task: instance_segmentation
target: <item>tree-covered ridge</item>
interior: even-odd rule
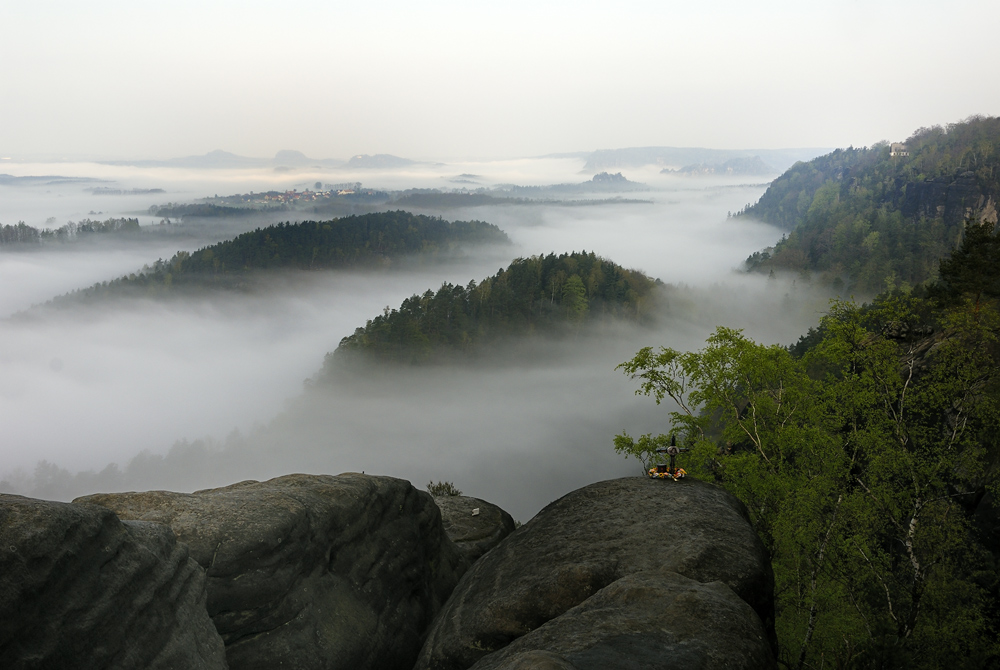
[[[77,223],[71,222],[54,229],[40,229],[26,224],[22,221],[14,225],[0,225],[0,247],[20,247],[34,245],[51,241],[65,241],[82,238],[91,234],[124,233],[137,233],[140,229],[138,218],[111,218],[103,221],[85,219]]]
[[[966,219],[996,221],[996,206],[1000,195],[1000,117],[975,117],[960,123],[917,130],[902,146],[880,143],[870,148],[838,150],[807,163],[798,163],[773,182],[759,201],[738,214],[790,229],[790,233],[771,250],[756,253],[748,259],[748,268],[819,272],[829,282],[872,293],[919,284],[934,277],[938,261],[957,244]]]
[[[235,238],[191,252],[180,251],[168,261],[160,260],[138,272],[58,299],[76,299],[126,291],[156,294],[174,286],[187,285],[196,288],[211,286],[237,286],[251,272],[273,270],[312,270],[374,266],[408,254],[430,254],[447,251],[466,244],[509,243],[508,236],[495,225],[479,221],[445,221],[439,218],[395,211],[353,216],[327,221],[307,221],[299,223],[281,223],[241,234]]]
[[[505,269],[477,284],[474,280],[464,287],[445,283],[436,293],[430,290],[406,299],[398,309],[389,310],[369,321],[352,335],[342,339],[337,350],[326,357],[323,369],[329,374],[337,363],[359,354],[370,360],[395,363],[418,363],[457,353],[469,353],[477,346],[509,335],[522,335],[579,325],[586,320],[606,316],[634,319],[643,318],[655,282],[640,272],[623,268],[592,253],[575,252],[557,256],[553,254],[516,259]]]
[[[183,274],[221,274],[275,268],[308,270],[372,264],[397,255],[446,251],[462,244],[507,243],[509,239],[497,226],[480,221],[462,221],[450,222],[437,218],[400,211],[351,216],[329,221],[308,221],[294,224],[282,223],[244,233],[231,240],[219,243],[187,255],[180,252],[172,261]]]
[[[820,326],[793,349],[754,342],[735,329],[719,328],[699,352],[646,348],[620,367],[639,381],[641,392],[677,403],[670,420],[680,442],[692,448],[681,463],[692,474],[718,482],[745,501],[756,530],[773,555],[780,665],[787,668],[1000,668],[1000,338],[1000,247],[992,224],[971,225],[960,247],[941,262],[940,276],[927,297],[885,295],[865,307],[836,301]],[[670,435],[616,436],[616,449],[649,460]]]

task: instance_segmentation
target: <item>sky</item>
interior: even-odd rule
[[[358,153],[389,153],[413,158],[448,160],[515,157],[633,146],[700,146],[714,148],[835,147],[904,139],[917,128],[1000,111],[1000,87],[993,85],[997,55],[987,30],[1000,21],[1000,4],[993,0],[962,0],[945,5],[921,1],[747,2],[724,0],[701,2],[453,2],[444,0],[410,3],[382,0],[356,2],[180,0],[143,2],[38,0],[0,3],[0,159],[97,159],[170,158],[221,149],[248,156],[268,156],[287,148],[318,158],[347,158]]]

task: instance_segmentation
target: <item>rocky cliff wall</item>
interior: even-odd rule
[[[458,497],[435,500],[403,480],[354,474],[336,476],[293,475],[186,494],[159,491],[88,496],[69,505],[0,495],[0,668],[278,668],[307,669],[366,668],[511,670],[637,668],[773,668],[773,611],[771,566],[738,501],[722,490],[696,481],[668,482],[631,478],[596,483],[562,497],[517,531],[508,513],[480,499]]]
[[[204,571],[190,558],[188,546],[177,542],[170,529],[158,524],[122,522],[112,512],[101,507],[44,501],[0,494],[0,667],[10,670],[33,668],[115,669],[130,670],[137,668],[211,670],[227,668],[223,643],[207,614]]]
[[[262,482],[253,481],[188,494],[161,492],[94,495],[76,501],[107,507],[121,518],[150,521],[169,526],[208,575],[208,611],[225,644],[231,669],[312,668],[355,670],[410,669],[423,640],[424,632],[469,564],[444,534],[440,513],[429,494],[417,490],[404,480],[355,474],[336,476],[291,475]]]

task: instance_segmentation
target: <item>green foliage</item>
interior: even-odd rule
[[[390,363],[422,363],[446,355],[471,353],[483,344],[508,336],[578,327],[586,320],[606,316],[640,320],[654,282],[640,272],[625,269],[591,253],[576,252],[570,254],[539,256],[514,260],[509,267],[477,284],[474,280],[465,287],[445,283],[436,293],[430,290],[405,300],[398,309],[388,310],[370,320],[352,335],[342,339],[337,350],[327,356],[323,366],[328,374],[338,365],[362,354],[367,360]]]
[[[908,156],[890,156],[890,147],[884,143],[868,148],[839,150],[806,163],[798,163],[773,182],[759,201],[739,214],[784,227],[791,232],[770,250],[756,253],[746,260],[751,271],[777,269],[817,272],[828,282],[846,282],[850,289],[870,293],[913,287],[934,277],[938,260],[947,254],[961,235],[963,222],[970,217],[993,217],[995,204],[1000,198],[1000,118],[973,117],[965,122],[918,131],[906,141]]]
[[[313,270],[384,265],[403,255],[445,252],[463,244],[508,243],[508,238],[497,226],[479,221],[448,222],[437,218],[396,211],[382,213],[351,216],[335,220],[277,224],[242,234],[233,239],[191,252],[180,251],[167,262],[160,260],[140,272],[92,287],[83,292],[66,296],[75,300],[98,297],[108,293],[132,292],[147,295],[157,295],[185,285],[195,288],[242,286],[247,276],[253,272],[273,270]]]
[[[978,224],[970,223],[966,227],[962,242],[958,248],[950,257],[941,260],[939,271],[939,281],[932,292],[940,299],[953,304],[964,296],[970,297],[977,306],[985,299],[1000,299],[1000,273],[996,272],[1000,265],[1000,237],[996,236],[995,225],[984,223]]]
[[[435,482],[432,480],[427,483],[427,490],[433,497],[450,496],[462,496],[462,491],[455,487],[452,482],[445,481]]]
[[[995,295],[980,289],[996,279],[1000,266],[994,265],[973,283],[943,280],[950,302],[936,306],[912,297],[884,297],[866,307],[836,301],[796,357],[782,347],[757,344],[735,329],[719,328],[698,352],[645,348],[619,367],[639,382],[638,393],[674,401],[670,422],[692,449],[684,464],[690,474],[719,483],[745,501],[754,526],[773,557],[780,662],[784,667],[929,668],[981,668],[1000,664],[998,593],[995,563],[970,521],[986,490],[997,490],[1000,455],[1000,316]],[[942,277],[965,277],[995,242],[991,236],[974,235],[943,264]],[[667,437],[647,435],[636,440],[625,434],[615,437],[616,451],[646,459]]]

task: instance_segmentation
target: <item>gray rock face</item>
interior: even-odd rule
[[[670,572],[640,572],[619,579],[578,605],[475,664],[473,670],[519,670],[551,668],[580,670],[684,668],[771,668],[774,663],[762,624],[750,607],[722,582],[704,584]]]
[[[939,177],[918,182],[907,183],[905,194],[901,208],[904,215],[911,217],[924,217],[931,218],[942,217],[945,223],[950,226],[959,225],[985,203],[985,198],[973,172],[965,172],[951,177]]]
[[[0,494],[0,666],[7,669],[28,668],[175,669],[226,669],[224,646],[205,609],[206,596],[204,571],[189,557],[187,547],[178,543],[169,528],[153,523],[122,523],[112,512],[97,506],[51,502]]]
[[[647,668],[686,667],[773,668],[773,577],[768,556],[749,524],[742,503],[721,489],[690,479],[674,482],[637,477],[601,482],[576,490],[550,505],[471,567],[434,623],[416,666],[417,670],[464,670],[468,668]]]
[[[516,528],[512,516],[499,507],[480,499],[463,496],[438,496],[433,499],[441,511],[445,532],[471,564],[495,546]],[[478,515],[473,515],[473,510],[478,510]]]
[[[439,510],[428,493],[418,491],[404,480],[355,474],[335,476],[290,475],[263,482],[252,481],[188,494],[161,492],[97,495],[79,499],[113,509],[121,518],[156,521],[170,526],[208,573],[208,611],[225,643],[230,668],[408,669],[412,666],[429,624],[468,564],[443,532]]]

